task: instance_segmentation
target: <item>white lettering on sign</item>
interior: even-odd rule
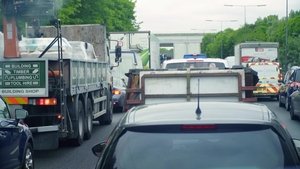
[[[34,89],[30,89],[32,90],[27,89],[26,92],[27,93],[38,93],[39,91],[40,90]]]
[[[29,74],[29,70],[13,70],[13,73],[16,74]]]
[[[32,96],[37,97],[39,96],[46,97],[48,96],[46,89],[40,88],[36,88],[38,89],[0,89],[0,95],[5,96],[17,96],[32,97]]]
[[[20,64],[16,65],[12,64],[11,67],[11,68],[15,69],[22,68],[31,68],[31,64]]]
[[[22,89],[3,89],[2,92],[4,94],[15,94],[24,93],[24,90]]]

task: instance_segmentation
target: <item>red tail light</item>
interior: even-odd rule
[[[183,130],[207,130],[216,129],[217,127],[216,125],[212,124],[206,124],[204,125],[182,125],[181,128]]]
[[[55,98],[39,98],[41,99],[36,99],[35,102],[36,105],[46,105],[44,106],[51,105],[57,105],[57,99]]]

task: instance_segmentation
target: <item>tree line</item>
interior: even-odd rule
[[[239,43],[246,42],[254,41],[275,42],[279,42],[279,62],[283,65],[284,70],[287,66],[300,65],[300,11],[291,11],[287,21],[285,17],[283,18],[279,18],[275,15],[271,15],[264,18],[258,18],[254,24],[247,24],[240,28],[235,30],[229,28],[221,32],[216,33],[212,33],[204,35],[203,40],[201,45],[202,51],[210,57],[219,57],[223,56],[223,58],[234,55],[234,46]],[[222,55],[220,54],[222,49]]]

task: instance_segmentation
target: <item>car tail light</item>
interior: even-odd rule
[[[46,105],[44,106],[51,105],[57,105],[57,99],[55,98],[39,98],[41,99],[36,99],[35,102],[36,105],[43,105],[41,106]]]
[[[204,125],[182,125],[181,128],[183,130],[207,130],[216,129],[217,127],[216,125],[212,124],[206,124]]]
[[[117,89],[113,89],[112,94],[116,95],[120,95],[121,94],[121,90]]]

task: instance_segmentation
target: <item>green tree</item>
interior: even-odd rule
[[[105,25],[108,31],[134,31],[139,29],[139,26],[136,22],[135,14],[134,10],[136,2],[131,0],[113,0],[115,1],[107,0],[67,0],[62,9],[59,10],[59,16],[64,24],[100,24]]]
[[[229,56],[233,55],[234,49],[234,45],[242,42],[253,41],[262,41],[279,42],[279,60],[282,65],[300,65],[300,11],[290,11],[287,27],[288,33],[288,42],[286,46],[286,18],[279,19],[277,15],[271,15],[264,18],[258,18],[254,24],[248,24],[236,30],[227,30],[213,34],[206,34],[203,38],[201,46],[202,50],[206,54],[211,57],[220,57],[220,45],[222,41],[223,47],[223,57]],[[288,52],[288,56],[286,56],[286,49]]]

